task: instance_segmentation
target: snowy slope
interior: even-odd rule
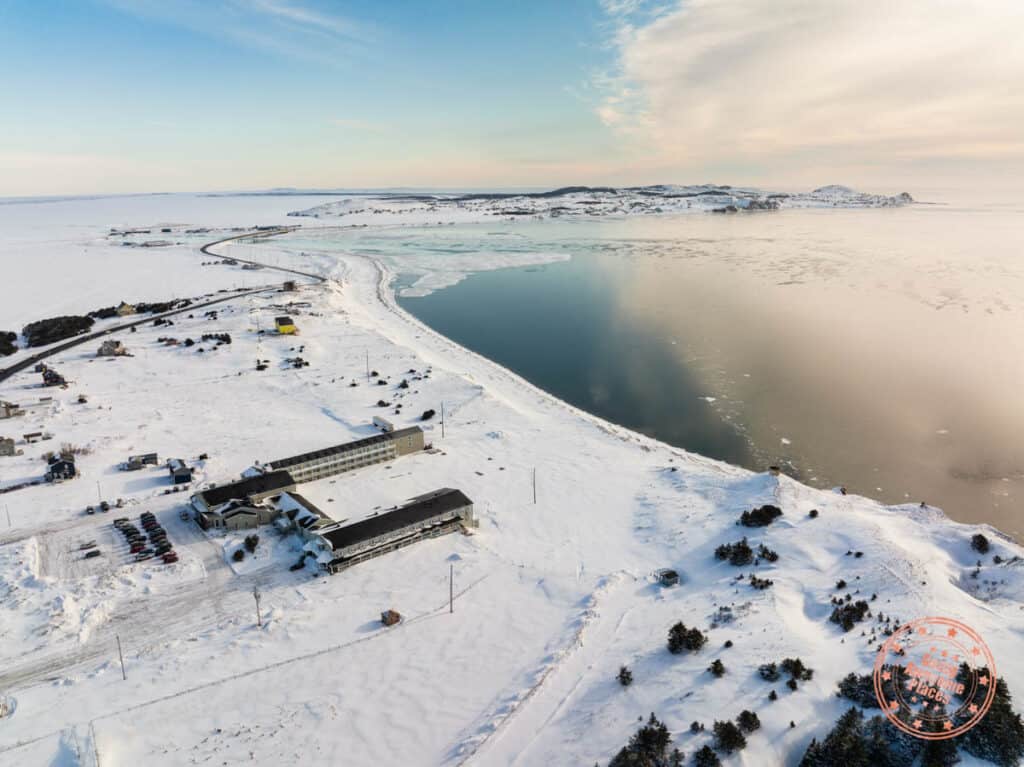
[[[13,526],[0,517],[1,694],[17,701],[13,714],[0,720],[0,765],[69,764],[304,764],[525,765],[606,763],[636,729],[637,717],[657,712],[688,756],[711,737],[688,733],[690,721],[732,718],[746,707],[757,711],[764,725],[726,765],[792,765],[845,707],[834,695],[836,681],[851,671],[869,672],[877,639],[828,622],[836,581],[901,620],[939,614],[968,622],[986,639],[1018,701],[1024,694],[1024,573],[1019,546],[984,528],[992,545],[978,578],[969,539],[979,528],[950,522],[936,509],[881,506],[869,499],[814,490],[782,477],[753,473],[684,453],[576,410],[425,327],[398,308],[388,287],[394,273],[372,259],[345,254],[305,256],[266,244],[279,263],[314,268],[331,279],[290,294],[268,292],[225,304],[216,320],[182,315],[173,328],[147,327],[123,338],[135,357],[99,362],[90,346],[64,352],[53,363],[74,383],[66,390],[48,390],[60,404],[32,418],[59,442],[89,446],[77,480],[4,494]],[[268,554],[236,569],[224,560],[233,540],[205,535],[177,516],[188,494],[169,494],[164,470],[117,471],[127,454],[151,450],[197,465],[196,484],[233,479],[256,459],[266,460],[367,435],[371,417],[384,412],[401,427],[445,402],[445,437],[435,421],[424,424],[435,451],[301,487],[301,492],[334,517],[356,519],[429,489],[457,486],[473,499],[482,524],[471,536],[455,535],[421,543],[329,578],[287,570],[295,550],[263,528]],[[183,558],[173,567],[131,562],[111,533],[111,516],[155,511]],[[775,586],[754,590],[712,552],[744,535],[779,552],[779,561],[757,567]],[[757,665],[797,655],[816,671],[813,680],[769,703]],[[671,656],[664,647],[667,629],[678,620],[709,630],[709,644],[696,655]],[[41,474],[43,444],[20,445],[25,455],[0,459],[0,483]],[[740,512],[765,503],[779,504],[785,514],[768,528],[746,530],[735,525]],[[256,334],[288,302],[302,335],[286,339]],[[34,374],[24,373],[0,384],[0,399],[25,400],[41,393]],[[230,332],[231,346],[166,347],[159,336],[198,337],[207,332]],[[103,561],[85,566],[72,556],[81,541],[94,539],[104,551]],[[87,517],[81,509],[98,498],[125,498],[126,509]],[[264,220],[233,201],[204,219]],[[676,567],[683,583],[665,590],[653,577],[658,567]],[[184,245],[174,256],[185,271],[209,258]],[[139,270],[131,291],[159,293],[159,279]],[[376,619],[385,608],[399,609],[405,621],[387,630]],[[633,668],[635,682],[624,690],[613,678],[622,663]],[[448,613],[448,573],[455,571],[455,613]],[[374,406],[381,397],[403,405],[401,416]],[[716,680],[704,670],[720,657],[728,672]],[[257,627],[252,589],[262,594],[263,627]],[[366,358],[387,384],[366,382]],[[128,680],[121,679],[116,639],[123,645]],[[197,272],[195,293],[208,291],[207,270]],[[74,246],[56,244],[54,256],[78,257]],[[412,368],[421,377],[406,390],[397,386]],[[295,370],[285,360],[298,354],[312,364]]]

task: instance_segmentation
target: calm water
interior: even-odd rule
[[[450,338],[496,361],[576,406],[683,448],[757,469],[776,462],[811,485],[839,486],[890,502],[929,501],[962,521],[986,521],[1022,538],[1024,478],[1024,217],[1023,207],[945,204],[889,210],[781,212],[730,216],[699,215],[581,223],[541,222],[360,233],[343,238],[343,247],[392,259],[406,286],[416,280],[424,263],[439,271],[456,270],[474,254],[506,264],[536,252],[569,261],[481,272],[426,296],[400,298],[403,307]]]

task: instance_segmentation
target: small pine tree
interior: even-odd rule
[[[808,516],[813,519],[818,517],[819,513],[817,509],[812,509],[811,511],[810,509]]]
[[[791,678],[787,680],[786,685],[790,690],[795,691],[798,689],[798,683],[796,679],[791,677]]]
[[[980,533],[973,535],[971,541],[971,545],[974,550],[982,554],[987,553],[990,547],[987,537]]]
[[[672,740],[667,728],[652,712],[649,719],[630,739],[629,743],[617,753],[609,763],[609,767],[634,767],[638,765],[664,765],[669,757],[668,750]]]
[[[745,733],[750,733],[760,728],[761,724],[758,716],[754,711],[744,710],[738,716],[736,721],[740,729]]]
[[[626,666],[622,666],[616,678],[623,687],[627,687],[633,683],[633,676],[631,670]]]
[[[768,698],[773,702],[777,700],[778,698],[777,692],[774,689],[770,691]]]
[[[708,671],[713,674],[717,679],[724,675],[725,671],[724,665],[720,659],[715,659],[708,668]]]
[[[721,767],[721,762],[718,756],[710,746],[704,745],[701,749],[696,752],[694,756],[694,767]]]
[[[767,681],[777,681],[780,677],[777,665],[773,662],[760,665],[758,671],[761,678]]]
[[[732,721],[715,721],[713,728],[715,739],[715,749],[730,754],[735,751],[743,749],[746,745],[746,738],[738,727]]]
[[[697,721],[693,721],[690,726],[690,731],[695,734],[704,731],[704,725]]]
[[[684,650],[697,651],[702,648],[707,641],[707,637],[697,628],[687,628],[682,622],[678,622],[670,628],[667,643],[669,651],[675,654],[681,654]]]

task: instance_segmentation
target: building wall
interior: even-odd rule
[[[400,456],[423,450],[425,445],[424,440],[424,434],[422,430],[418,430],[410,435],[391,440],[399,456]]]
[[[443,512],[424,520],[342,549],[334,552],[337,557],[350,557],[360,553],[386,544],[391,541],[415,534],[418,531],[448,521],[459,519],[472,519],[472,505],[459,509]]]

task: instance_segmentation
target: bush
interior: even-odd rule
[[[871,613],[867,602],[863,600],[859,600],[851,604],[845,604],[835,607],[830,616],[830,621],[841,625],[844,631],[849,631],[858,623]]]
[[[987,537],[980,533],[973,535],[971,542],[971,548],[982,554],[987,553],[990,547]]]
[[[793,678],[802,681],[808,681],[812,679],[813,675],[813,670],[805,666],[799,658],[786,658],[781,662],[780,666],[782,670]]]
[[[817,509],[813,509],[809,511],[808,516],[813,519],[818,517],[819,513]]]
[[[744,733],[750,733],[760,728],[761,724],[758,715],[753,711],[745,710],[740,713],[736,720],[739,727]]]
[[[421,417],[421,421],[427,421],[431,419],[436,415],[435,410],[431,409],[427,409],[429,410],[424,411]]]
[[[767,504],[748,512],[744,511],[741,515],[740,520],[740,524],[746,527],[762,527],[767,526],[772,523],[775,519],[782,515],[782,510],[772,504]]]
[[[749,564],[753,561],[753,551],[749,545],[745,537],[742,540],[733,544],[723,544],[717,547],[715,551],[715,558],[719,560],[728,560],[730,564],[737,566],[741,566]]]
[[[716,721],[713,726],[715,741],[715,749],[730,754],[735,751],[743,749],[746,745],[746,738],[738,727],[732,721]]]
[[[791,678],[787,680],[786,685],[791,691],[796,691],[798,688],[798,683],[796,679],[791,677]]]
[[[768,697],[770,701],[776,701],[778,698],[777,692],[773,689],[774,690],[771,690]]]
[[[724,675],[726,669],[720,659],[715,659],[709,666],[707,670],[717,678],[719,678]]]
[[[845,580],[841,579],[836,582],[835,587],[836,590],[841,590],[847,587],[847,583]]]
[[[87,331],[93,326],[94,320],[87,316],[59,316],[30,323],[23,328],[22,332],[29,347],[45,345],[69,338]]]
[[[0,356],[7,356],[14,353],[18,348],[16,343],[17,337],[16,333],[8,331],[0,331]]]
[[[873,675],[869,674],[861,675],[852,672],[837,683],[839,694],[865,708],[879,708],[878,702],[874,687]]]
[[[776,681],[780,678],[780,674],[778,670],[777,664],[772,662],[760,665],[758,670],[760,677],[766,681]]]
[[[697,628],[687,628],[682,622],[678,622],[670,628],[667,642],[669,651],[674,654],[681,654],[684,650],[695,651],[699,651],[707,641],[707,637]]]
[[[235,562],[239,562],[243,561],[245,557],[245,553],[244,549],[240,548],[235,550],[232,556]]]
[[[768,548],[763,544],[761,544],[758,549],[757,556],[760,558],[772,563],[778,561],[779,555],[775,551]]]
[[[610,761],[608,767],[639,767],[643,766],[658,767],[662,765],[672,765],[668,749],[671,744],[671,737],[666,726],[651,713],[648,722],[643,726],[630,738],[629,743],[616,754]],[[680,759],[677,763],[681,765],[681,754]]]
[[[631,670],[626,666],[622,666],[616,678],[623,687],[628,687],[633,681],[633,676]]]
[[[690,726],[690,732],[696,734],[705,730],[704,725],[696,721],[693,721]]]
[[[247,536],[244,540],[244,546],[250,553],[254,553],[259,543],[259,536],[256,534],[252,534]]]
[[[752,587],[759,590],[763,590],[772,586],[774,582],[770,579],[761,579],[754,575],[751,575],[749,581]]]
[[[708,745],[704,745],[701,749],[696,752],[694,756],[694,763],[695,767],[721,767],[721,762],[718,756]]]

